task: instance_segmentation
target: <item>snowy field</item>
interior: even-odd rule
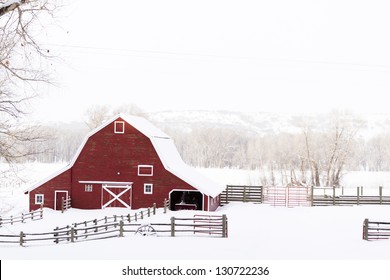
[[[347,259],[359,260],[376,259],[390,259],[390,241],[367,242],[362,240],[362,225],[364,218],[383,220],[389,220],[390,206],[317,207],[309,208],[305,207],[289,208],[250,204],[234,203],[219,209],[216,214],[226,214],[228,218],[228,225],[229,237],[225,239],[221,238],[209,238],[201,236],[179,237],[142,237],[127,233],[125,237],[68,244],[29,245],[22,247],[15,245],[1,245],[0,259],[55,259],[59,260],[78,259],[174,259],[257,259],[266,259],[281,260],[285,259],[310,260],[324,260]],[[119,215],[129,213],[123,209],[93,210],[87,211],[72,209],[63,214],[44,208],[44,220],[4,227],[0,229],[1,234],[17,234],[21,231],[28,233],[52,231],[56,227],[95,218],[100,218],[115,213]],[[174,212],[162,213],[144,220],[143,223],[163,222],[168,223],[171,216],[182,217],[191,217],[197,212],[193,211]]]
[[[333,260],[338,259],[367,260],[390,259],[390,241],[367,242],[362,240],[362,224],[364,219],[390,221],[390,206],[311,207],[284,208],[266,205],[234,203],[220,208],[215,214],[227,214],[229,237],[225,239],[194,236],[173,238],[169,237],[142,237],[127,233],[125,237],[69,244],[28,244],[24,246],[0,244],[0,259],[92,259],[96,260],[109,259],[183,259],[191,260],[202,259],[257,259],[280,260],[284,259],[299,260]],[[30,221],[24,224],[8,225],[0,228],[0,234],[17,234],[21,231],[28,233],[52,231],[55,227],[116,214],[117,215],[129,215],[129,210],[121,208],[112,208],[103,210],[86,210],[72,209],[62,214],[50,209],[44,209],[44,219],[39,221]],[[0,189],[0,216],[16,215],[28,210],[27,199],[22,190],[32,182],[49,174],[62,165],[42,165],[32,164],[20,173],[24,182],[16,188],[9,185]],[[217,180],[217,172],[225,181],[235,177],[235,183],[244,183],[250,173],[246,171],[212,170],[202,170]],[[178,211],[159,214],[143,221],[142,223],[169,222],[171,216],[182,217],[191,217],[199,212],[193,211]]]

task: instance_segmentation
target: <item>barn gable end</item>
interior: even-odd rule
[[[72,200],[72,207],[86,209],[98,209],[108,207],[127,207],[135,209],[150,206],[154,203],[161,207],[164,199],[168,198],[173,190],[182,190],[183,199],[193,190],[202,193],[202,210],[215,210],[219,203],[217,198],[225,187],[213,182],[194,171],[183,162],[170,137],[143,118],[124,115],[118,115],[93,131],[87,136],[74,157],[67,167],[27,190],[30,196],[30,210],[40,207],[35,200],[36,194],[43,193],[45,198],[43,206],[55,209],[55,196],[64,195],[65,189]]]

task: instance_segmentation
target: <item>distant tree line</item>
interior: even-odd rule
[[[370,171],[390,171],[390,134],[385,132],[372,137],[367,140],[358,135],[364,125],[363,121],[347,114],[332,114],[323,128],[314,127],[309,123],[302,123],[300,133],[271,133],[264,135],[255,135],[249,131],[235,129],[227,127],[212,127],[198,126],[190,127],[184,131],[171,124],[167,124],[162,129],[174,139],[176,146],[184,161],[191,166],[213,168],[229,168],[259,170],[262,184],[278,184],[276,183],[299,185],[333,185],[338,186],[343,175],[347,171],[363,170]],[[90,111],[84,124],[73,124],[50,126],[46,127],[47,133],[51,133],[52,138],[44,143],[31,143],[30,149],[36,149],[37,153],[32,153],[27,160],[34,160],[44,162],[70,161],[76,152],[86,134],[92,129],[108,118],[110,112],[96,109],[104,112],[103,116]],[[138,111],[132,108],[131,113],[143,114]],[[41,149],[45,146],[46,153],[38,153]]]

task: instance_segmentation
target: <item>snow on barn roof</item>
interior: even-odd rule
[[[203,193],[212,197],[219,195],[227,186],[222,185],[213,181],[199,173],[193,168],[185,164],[177,150],[173,140],[166,134],[145,119],[140,117],[125,115],[120,115],[116,117],[120,117],[146,136],[149,137],[164,166],[165,169],[189,184]]]
[[[174,144],[174,141],[169,136],[152,124],[152,123],[141,117],[119,114],[92,131],[86,136],[72,160],[67,166],[43,180],[35,184],[30,188],[25,191],[27,193],[47,182],[62,173],[69,169],[73,166],[85,145],[90,137],[98,132],[111,123],[120,118],[132,126],[150,139],[165,169],[189,184],[203,193],[212,197],[216,197],[218,195],[225,189],[224,185],[213,181],[199,173],[193,168],[184,163]]]

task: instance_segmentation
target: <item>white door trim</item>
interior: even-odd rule
[[[66,194],[66,200],[68,197],[68,191],[66,190],[56,190],[54,194],[54,210],[60,210],[62,209],[57,209],[57,193],[61,192],[65,192]]]
[[[131,205],[129,205],[121,199],[120,198],[123,194],[130,190],[130,194],[132,186],[110,186],[104,185],[103,184],[102,189],[108,192],[113,198],[103,205],[103,190],[102,193],[102,209],[106,208],[109,205],[116,200],[120,202],[121,204],[127,208],[131,208]],[[120,188],[124,190],[122,191],[118,194],[113,193],[109,188]]]

